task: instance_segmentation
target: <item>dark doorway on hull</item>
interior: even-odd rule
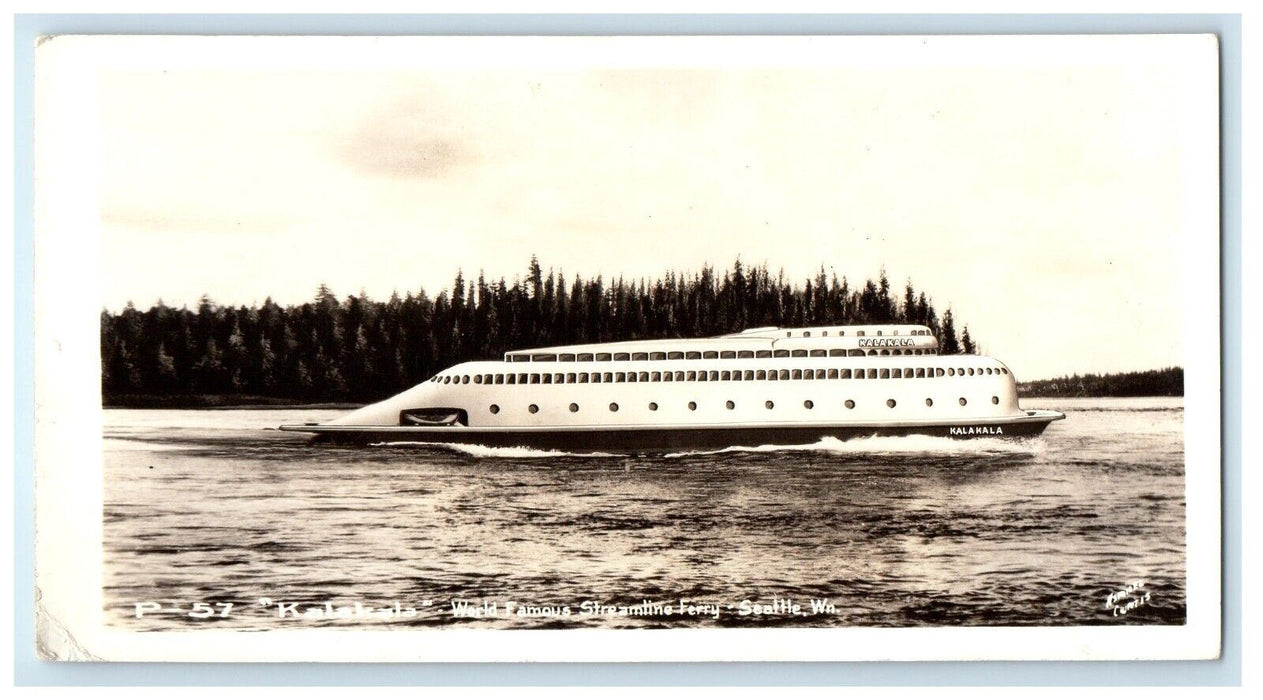
[[[463,409],[437,407],[439,408],[420,408],[401,411],[399,421],[400,426],[424,426],[428,427],[445,426],[468,426],[467,412]]]

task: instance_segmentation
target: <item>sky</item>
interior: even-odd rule
[[[302,303],[324,282],[341,296],[364,292],[377,299],[423,287],[433,296],[460,271],[493,278],[523,276],[530,256],[567,275],[655,278],[667,270],[695,271],[704,263],[727,269],[737,257],[805,280],[821,267],[856,282],[886,271],[897,290],[908,279],[1022,378],[1153,368],[1181,364],[1181,242],[1190,236],[1187,159],[1181,145],[1189,125],[1182,79],[1160,51],[1125,61],[1021,61],[1000,54],[981,61],[865,61],[825,65],[693,65],[533,65],[531,61],[389,68],[280,66],[133,67],[104,71],[100,81],[102,306],[194,305],[203,293],[223,304]]]

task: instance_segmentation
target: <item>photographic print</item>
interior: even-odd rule
[[[712,660],[1023,658],[1210,658],[1219,651],[1218,55],[1214,36],[770,37],[52,37],[37,48],[37,641],[45,658],[121,660]]]

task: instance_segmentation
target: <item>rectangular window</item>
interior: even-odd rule
[[[896,369],[891,370],[891,378],[902,378],[902,370],[898,368],[894,368]]]
[[[611,353],[595,353],[595,361],[611,361]]]
[[[617,372],[614,379],[615,383],[622,383],[626,381],[626,372]]]
[[[767,373],[767,379],[770,381],[778,381],[778,375],[776,370],[768,370]]]
[[[791,354],[793,358],[794,357],[804,357],[808,356],[808,352],[805,350],[793,350]]]
[[[504,383],[504,374],[494,374],[494,384],[501,385]]]
[[[715,351],[705,351],[703,354],[703,359],[717,359],[719,354]]]
[[[633,361],[644,361],[648,359],[648,353],[642,352],[637,353],[633,353],[632,358]]]
[[[709,371],[709,381],[718,381],[719,374],[718,371]]]
[[[846,354],[851,357],[861,357],[865,356],[864,351],[859,349],[849,349]]]
[[[697,372],[697,380],[703,382],[708,381],[707,376],[707,372],[703,371]]]
[[[743,379],[746,381],[750,381],[754,380],[754,370],[745,370]]]
[[[676,371],[674,374],[674,378],[676,382],[685,381],[685,375],[683,371]]]
[[[531,356],[533,362],[557,361],[557,356],[554,354],[536,354]]]
[[[576,360],[582,362],[588,362],[593,361],[594,355],[591,353],[581,353],[576,356]]]
[[[564,381],[567,383],[576,383],[576,373],[567,373]]]
[[[871,368],[867,370],[867,379],[877,379],[877,370]]]
[[[789,357],[791,353],[787,350],[775,350],[772,355],[777,358]]]
[[[649,382],[649,372],[640,372],[638,376],[640,382]]]
[[[754,352],[749,350],[738,351],[738,359],[750,359],[754,357]]]
[[[636,372],[627,372],[627,382],[632,383],[636,383],[638,380],[638,376]]]
[[[651,382],[657,382],[661,381],[662,372],[652,372],[651,377]]]
[[[530,384],[540,384],[540,375],[536,373],[531,373],[528,380]]]
[[[756,358],[768,358],[772,357],[772,352],[769,350],[760,350],[756,352]]]
[[[690,360],[694,360],[701,359],[701,353],[697,351],[691,351],[686,353],[686,359]]]
[[[821,380],[826,379],[826,371],[822,369],[816,369],[816,379]]]
[[[559,361],[567,362],[571,362],[575,361],[575,355],[570,353],[565,353],[563,354],[559,354],[558,357]]]
[[[803,379],[803,374],[801,370],[796,369],[791,372],[791,379],[798,380]]]
[[[696,371],[688,371],[686,377],[686,381],[696,381]]]
[[[506,376],[506,384],[512,385],[517,383],[516,379],[518,375],[510,374]]]
[[[827,357],[827,351],[823,349],[810,350],[810,357]]]
[[[613,361],[629,361],[630,357],[629,353],[613,353]]]
[[[667,359],[672,360],[677,360],[684,359],[684,353],[677,351],[667,352]]]
[[[552,384],[552,374],[543,374],[541,378],[543,384]]]
[[[827,379],[839,379],[839,371],[836,369],[830,369],[827,373]]]
[[[604,372],[603,375],[603,379],[605,383],[613,383],[613,373],[609,372]]]
[[[666,352],[654,352],[650,354],[650,359],[655,361],[664,360],[666,359]]]
[[[588,373],[578,373],[577,378],[577,383],[588,383]]]
[[[915,378],[926,378],[926,372],[925,368],[916,368]]]
[[[720,355],[720,359],[736,359],[736,351],[721,351]]]
[[[602,377],[601,373],[594,373],[596,372],[590,374],[590,381],[593,383],[602,383]]]
[[[560,373],[553,374],[553,383],[564,383],[564,374]]]
[[[890,379],[890,370],[884,368],[880,370],[880,374],[879,378],[884,379]]]
[[[663,372],[662,375],[662,381],[667,382],[672,382],[674,378],[672,372]]]
[[[904,378],[911,378],[915,377],[913,368],[904,368]]]
[[[779,370],[780,380],[789,380],[790,376],[789,370]]]
[[[720,377],[720,381],[731,381],[731,371],[722,371]]]
[[[865,331],[861,330],[856,332],[857,337],[864,337],[865,335]]]
[[[839,379],[852,379],[852,373],[850,369],[843,369],[839,371]]]

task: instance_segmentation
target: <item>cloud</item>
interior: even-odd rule
[[[468,139],[431,103],[416,98],[396,103],[366,118],[338,149],[339,160],[361,174],[403,179],[437,179],[458,166],[473,164],[478,161],[477,153]]]

